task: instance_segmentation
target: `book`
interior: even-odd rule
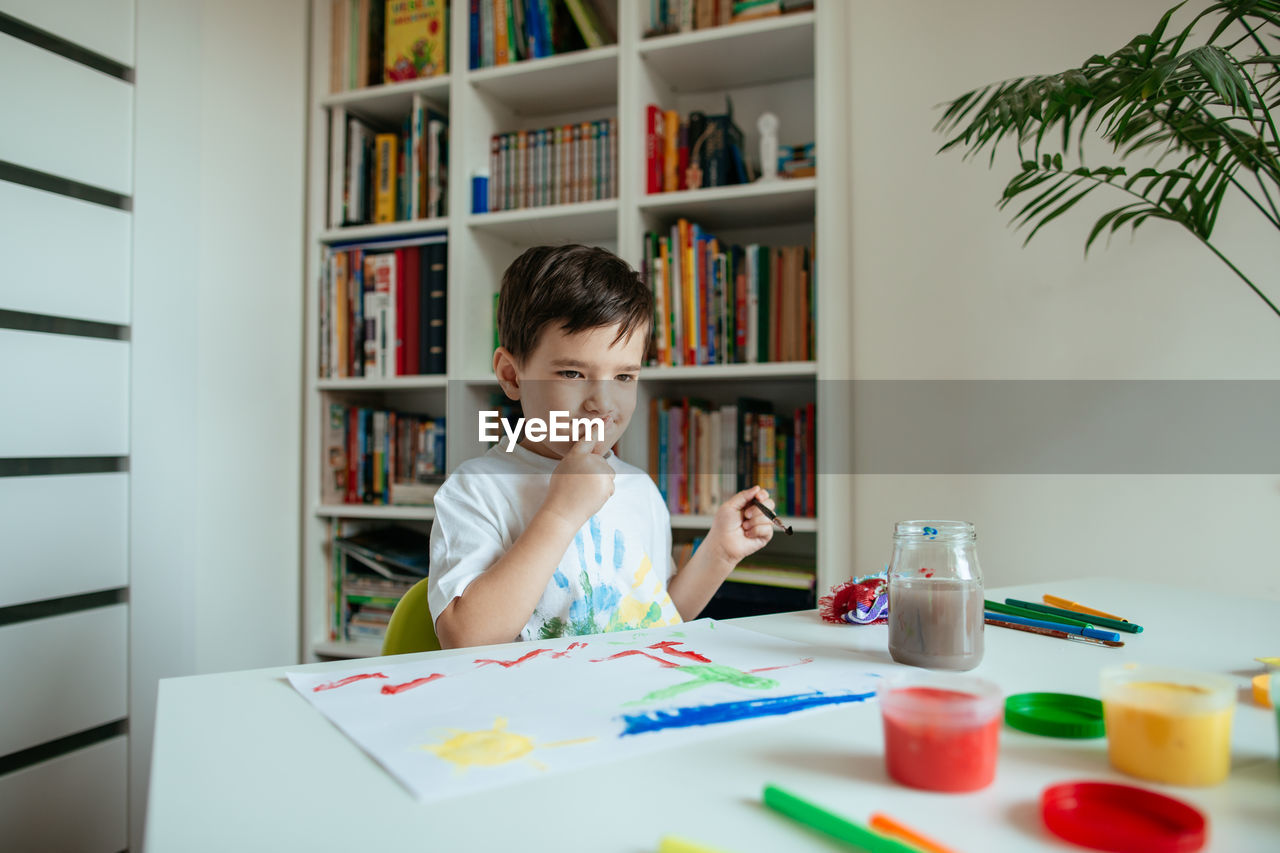
[[[666,110],[663,114],[664,123],[663,130],[663,190],[667,192],[675,191],[679,188],[678,169],[678,147],[680,120],[678,112],[674,110]]]
[[[336,504],[345,500],[347,467],[346,453],[347,409],[339,404],[330,404],[326,422],[321,479],[321,503],[326,504]]]
[[[584,41],[589,48],[596,48],[614,42],[613,34],[607,30],[601,19],[597,9],[591,0],[564,0],[565,5]]]
[[[385,0],[384,74],[386,82],[397,82],[440,75],[447,72],[448,64],[447,0]]]
[[[732,15],[731,20],[735,23],[767,17],[781,14],[782,8],[780,0],[735,0],[732,5]]]
[[[399,251],[403,251],[403,271],[401,291],[404,297],[403,327],[404,331],[403,366],[401,373],[411,375],[422,374],[421,337],[421,323],[422,305],[421,270],[422,246],[411,246]],[[401,269],[399,262],[397,269]]]
[[[429,537],[422,533],[402,525],[391,525],[366,530],[334,540],[334,547],[345,554],[360,557],[363,562],[385,577],[391,577],[396,573],[424,578],[429,573]]]
[[[332,229],[344,225],[346,217],[345,207],[347,166],[346,145],[348,129],[345,108],[337,104],[330,111],[329,169],[328,186],[329,193],[328,208],[328,224]]]
[[[373,139],[374,135],[369,126],[359,119],[348,117],[348,135],[346,151],[346,173],[344,199],[344,225],[366,224],[370,218],[369,199]]]
[[[395,333],[397,329],[395,307],[396,255],[390,252],[366,254],[365,265],[366,279],[372,283],[371,289],[366,289],[365,311],[367,336],[365,342],[366,376],[385,378],[395,376],[396,352]]]
[[[426,245],[427,268],[426,311],[427,327],[425,337],[427,354],[424,373],[432,374],[445,374],[446,367],[447,273],[447,244],[440,242]]]
[[[386,223],[395,221],[397,212],[396,173],[398,138],[396,134],[386,133],[375,134],[375,197],[373,222],[378,223]]]
[[[507,29],[507,0],[492,0],[493,11],[494,53],[493,65],[498,66],[510,63]]]
[[[407,345],[408,299],[406,291],[407,257],[406,248],[395,248],[394,253],[394,279],[395,321],[394,368],[393,375],[400,376],[411,374],[407,364]]]
[[[349,9],[350,0],[331,0],[330,41],[330,93],[337,93],[345,90],[347,77],[346,58],[347,27],[350,16]]]
[[[429,107],[426,111],[426,144],[425,187],[423,193],[425,208],[424,215],[429,218],[446,216],[447,212],[446,200],[447,196],[448,120],[443,114]]]

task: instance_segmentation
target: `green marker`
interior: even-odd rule
[[[1081,620],[1078,613],[1071,616],[1059,616],[1055,614],[1053,620],[1047,620],[1044,612],[1036,611],[1021,605],[1003,604],[989,600],[984,600],[985,609],[1000,613],[1043,621],[1052,621],[1077,627],[1090,628],[1094,627],[1092,623]]]
[[[1080,616],[1078,612],[1037,603],[1008,598],[1006,605],[1054,616],[1054,621],[1068,621],[1063,617]],[[1089,619],[1090,623],[1096,626],[1132,633],[1142,633],[1143,627],[1131,622],[1090,615]]]
[[[773,785],[765,785],[763,796],[765,805],[796,821],[870,853],[919,853],[919,848],[895,840],[823,809]]]

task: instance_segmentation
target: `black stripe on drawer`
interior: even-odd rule
[[[114,340],[129,340],[129,326],[116,324],[0,309],[0,329],[68,335]]]
[[[56,457],[0,458],[0,477],[37,476],[109,473],[124,472],[128,471],[128,457]]]
[[[34,169],[0,159],[0,180],[23,185],[48,192],[126,211],[132,211],[132,201],[130,196]]]
[[[99,743],[128,733],[127,719],[121,719],[109,723],[0,757],[0,776],[4,775],[84,749]]]
[[[112,589],[21,604],[0,608],[0,627],[13,624],[105,607],[127,602],[127,588]]]
[[[134,82],[133,71],[130,67],[103,55],[4,13],[0,13],[0,31],[21,40],[108,75],[130,83]]]

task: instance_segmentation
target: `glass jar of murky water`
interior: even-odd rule
[[[929,521],[911,520],[895,524],[893,557],[888,570],[889,626],[889,650],[894,661],[930,669],[969,670],[979,665],[983,657],[984,589],[976,551],[976,532],[973,523],[958,521]]]

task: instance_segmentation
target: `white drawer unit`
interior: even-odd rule
[[[7,570],[0,573],[0,607],[123,587],[128,583],[128,526],[129,474],[122,472],[95,474],[0,477],[0,506],[7,508],[0,516],[0,542],[5,542]]]
[[[120,456],[129,453],[129,344],[125,341],[0,329],[0,363],[9,366],[0,373],[0,400],[4,400],[4,417],[0,419],[0,457]]]
[[[0,12],[127,66],[134,66],[134,0],[61,0],[55,3],[44,0],[0,0]]]
[[[130,321],[131,215],[126,211],[17,184],[0,182],[0,257],[5,258],[5,273],[0,278],[0,309],[126,325]]]
[[[127,817],[126,790],[128,738],[119,736],[0,777],[0,827],[4,828],[3,847],[10,851],[57,851],[61,853],[114,853],[127,848]]]
[[[0,34],[0,115],[5,116],[5,132],[0,135],[0,158],[25,167],[125,195],[132,193],[132,153],[133,87],[128,83],[5,34]]]
[[[125,718],[127,711],[127,604],[116,605],[12,624],[0,628],[0,672],[4,673],[8,685],[0,710],[0,755],[6,755]]]

